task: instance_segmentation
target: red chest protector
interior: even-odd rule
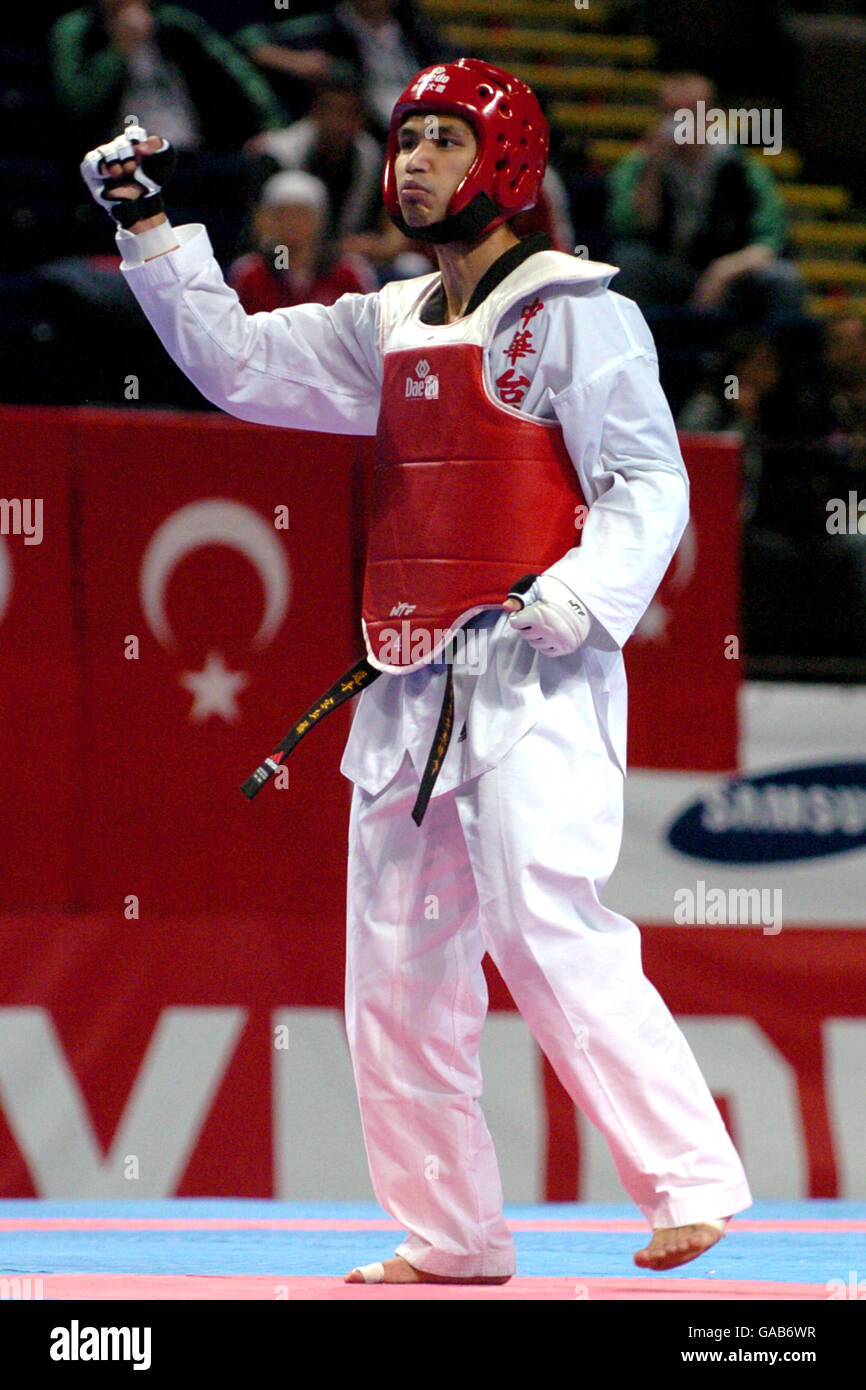
[[[481,345],[460,342],[386,352],[363,601],[364,634],[371,663],[391,673],[416,668],[435,658],[462,625],[481,609],[500,606],[512,585],[526,573],[540,573],[580,542],[579,507],[586,505],[558,423],[540,424],[492,401],[483,386]]]

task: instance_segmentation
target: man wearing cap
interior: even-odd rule
[[[301,170],[289,170],[275,174],[263,184],[253,214],[254,249],[235,260],[226,277],[248,315],[304,303],[332,304],[345,293],[369,293],[377,290],[379,283],[371,265],[362,257],[349,253],[340,255],[335,245],[324,241],[324,230],[328,220],[328,192],[322,180]]]
[[[641,967],[639,929],[598,900],[619,853],[625,764],[625,675],[621,649],[650,602],[687,524],[688,484],[649,332],[637,307],[607,288],[615,268],[550,250],[544,238],[516,239],[507,222],[537,197],[547,158],[547,125],[531,89],[493,65],[465,58],[418,74],[394,108],[382,187],[388,214],[408,237],[435,244],[440,271],[323,306],[305,305],[249,320],[224,282],[202,227],[170,228],[160,202],[170,150],[135,130],[87,156],[82,167],[96,198],[119,218],[124,275],[170,354],[209,400],[243,420],[376,437],[377,453],[362,613],[369,668],[378,677],[362,694],[341,768],[354,784],[349,851],[346,1022],[373,1185],[380,1203],[409,1232],[391,1259],[350,1271],[351,1282],[504,1283],[514,1272],[514,1243],[505,1222],[495,1153],[482,1111],[478,1042],[488,1004],[481,958],[489,951],[527,1023],[574,1101],[604,1134],[624,1186],[654,1231],[637,1264],[663,1270],[695,1258],[721,1237],[726,1219],[752,1201],[742,1167],[686,1041]]]

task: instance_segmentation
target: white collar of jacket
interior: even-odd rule
[[[544,250],[531,255],[503,278],[473,311],[450,324],[426,324],[419,316],[425,304],[442,281],[439,272],[407,280],[388,282],[379,292],[382,311],[383,332],[387,332],[388,341],[382,345],[385,350],[417,345],[420,341],[441,342],[450,341],[473,342],[486,345],[495,325],[507,310],[530,294],[553,285],[571,285],[577,293],[586,293],[607,287],[618,268],[603,262],[596,262],[553,250]]]

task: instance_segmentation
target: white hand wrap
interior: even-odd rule
[[[525,606],[521,612],[513,614],[510,620],[511,626],[533,647],[545,655],[558,657],[574,652],[588,637],[591,625],[590,615],[576,595],[559,579],[549,575],[540,575],[524,594],[514,595],[522,600]]]
[[[124,132],[113,140],[88,152],[80,166],[82,177],[95,201],[102,207],[123,227],[163,210],[161,192],[174,168],[175,154],[169,142],[163,139],[161,147],[149,156],[137,156],[136,147],[148,138],[146,131],[132,119],[128,117]],[[114,177],[100,171],[100,166],[137,159],[136,170]],[[122,186],[137,185],[142,191],[138,199],[111,197],[111,193]]]

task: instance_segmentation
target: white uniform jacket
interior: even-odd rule
[[[543,421],[558,421],[589,507],[581,542],[548,569],[578,595],[594,619],[589,639],[573,656],[546,658],[527,645],[498,610],[482,615],[479,642],[454,669],[455,733],[436,786],[437,795],[494,766],[525,732],[540,720],[553,720],[577,681],[589,680],[598,727],[586,735],[600,737],[624,774],[626,755],[626,682],[621,648],[643,615],[673,555],[688,520],[688,482],[670,410],[660,386],[654,342],[637,305],[606,288],[616,269],[549,250],[531,254],[507,274],[473,312],[451,325],[424,324],[416,314],[439,282],[439,273],[387,284],[375,294],[345,294],[334,306],[306,305],[248,316],[224,280],[203,227],[177,228],[179,248],[144,264],[136,264],[135,237],[119,232],[125,278],[171,357],[212,404],[246,421],[314,431],[374,436],[377,428],[386,342],[405,343],[408,323],[413,344],[476,341],[484,346],[485,382],[495,403]],[[409,675],[382,676],[361,695],[342,765],[343,774],[373,794],[390,782],[408,751],[419,777],[425,765],[441,705],[445,670],[436,664]],[[529,322],[525,316],[527,301],[537,296],[544,306]]]

